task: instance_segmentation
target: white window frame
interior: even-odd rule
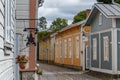
[[[60,40],[60,59],[62,56],[62,42]]]
[[[103,41],[104,51],[104,61],[109,61],[109,40],[108,36],[104,36],[106,37],[103,37]]]
[[[65,38],[64,43],[64,50],[65,48],[64,53],[64,58],[67,58],[67,40]]]
[[[58,57],[58,42],[56,42],[56,52],[55,53],[57,59]]]
[[[79,40],[79,36],[77,36],[76,39],[76,58],[79,58],[79,51],[80,47],[79,42],[80,38]]]
[[[12,33],[11,30],[12,32],[11,28],[11,24],[12,18],[11,14],[12,10],[11,5],[12,5],[11,0],[5,0],[5,41],[8,43],[12,43],[11,39],[12,37]]]
[[[102,25],[102,13],[100,13],[99,16],[99,25]]]
[[[69,46],[68,45],[69,49],[68,52],[69,50],[69,58],[72,58],[72,39],[70,37],[68,41],[70,43],[68,44]]]
[[[94,38],[93,41],[93,60],[97,60],[97,38]]]

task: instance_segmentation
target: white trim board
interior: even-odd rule
[[[116,74],[117,72],[117,30],[113,29],[112,32],[112,69]]]
[[[91,67],[90,70],[97,71],[97,72],[101,72],[111,74],[116,74],[111,70],[103,69]]]
[[[95,31],[97,32],[89,33],[92,35],[101,33],[108,32],[113,30],[113,28],[109,29],[100,31]]]

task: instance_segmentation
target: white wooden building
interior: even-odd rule
[[[14,63],[15,65],[14,58],[15,60],[14,55],[15,47],[14,49],[15,44],[14,46],[15,36],[15,14],[16,0],[0,0],[0,80],[15,80],[14,77]]]

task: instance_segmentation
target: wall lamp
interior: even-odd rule
[[[27,31],[35,31],[35,34],[37,34],[38,30],[38,28],[24,28],[23,32],[24,30],[24,32]]]
[[[43,1],[45,0],[38,0],[38,4],[40,8],[43,4],[45,2]]]
[[[38,29],[36,28],[24,28],[23,32],[24,31],[29,31],[30,33],[27,37],[27,41],[26,46],[33,44],[35,47],[36,45],[35,38],[33,36],[32,32],[35,32],[35,35],[38,31]]]

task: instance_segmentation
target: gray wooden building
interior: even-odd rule
[[[95,3],[90,14],[86,21],[85,26],[90,26],[91,28],[89,39],[89,43],[90,55],[90,65],[89,69],[95,71],[106,73],[113,74],[120,74],[120,5],[116,4],[109,4]]]

